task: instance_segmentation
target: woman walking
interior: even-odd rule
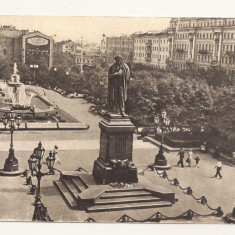
[[[56,144],[54,147],[53,154],[54,158],[55,156],[55,162],[58,162],[58,164],[61,164],[59,159],[58,152],[58,147]]]
[[[186,161],[188,163],[188,167],[191,167],[192,160],[193,158],[193,153],[191,148],[188,153],[188,157]]]

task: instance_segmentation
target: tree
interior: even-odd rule
[[[67,52],[60,52],[54,51],[53,54],[53,66],[57,68],[62,68],[66,70],[66,69],[71,68],[75,66],[76,66],[74,60],[74,58],[72,54]]]
[[[13,72],[13,64],[8,60],[4,58],[0,58],[0,79],[2,79],[6,81],[10,79]]]

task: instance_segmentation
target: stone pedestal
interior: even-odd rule
[[[99,126],[101,130],[100,139],[100,148],[99,155],[98,159],[94,163],[93,172],[93,176],[104,184],[107,184],[111,182],[115,182],[119,181],[124,182],[132,182],[130,183],[138,182],[137,173],[137,169],[134,165],[126,167],[113,167],[110,163],[111,160],[120,160],[122,161],[127,159],[128,161],[132,162],[133,138],[133,134],[135,130],[135,126],[131,122],[128,116],[122,117],[121,115],[109,113],[104,116],[104,120],[99,123]]]
[[[12,172],[17,171],[19,170],[19,166],[18,161],[15,157],[14,154],[14,149],[10,148],[9,151],[9,155],[5,162],[4,166],[4,170],[7,171]]]

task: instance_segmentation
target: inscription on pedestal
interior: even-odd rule
[[[117,160],[118,159],[122,160],[126,159],[126,149],[127,151],[126,146],[127,146],[126,143],[126,139],[127,141],[126,135],[120,134],[122,135],[118,135],[116,138],[115,155]]]

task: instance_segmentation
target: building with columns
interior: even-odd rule
[[[168,61],[167,59],[168,68],[187,69],[196,69],[202,68],[206,70],[213,69],[220,69],[226,72],[229,77],[235,79],[235,18],[172,18],[168,30],[169,49],[170,51]]]
[[[163,69],[165,69],[167,65],[166,60],[169,56],[169,47],[168,36],[167,31],[160,32],[156,32],[152,31],[154,32],[141,33],[137,33],[133,34],[134,40],[134,63],[139,63]]]

